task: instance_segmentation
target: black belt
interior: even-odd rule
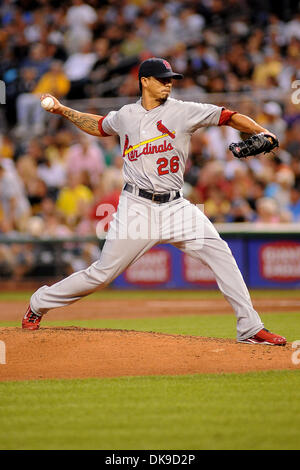
[[[164,203],[169,201],[171,196],[171,193],[161,193],[163,194],[149,192],[143,189],[139,188],[138,189],[138,196],[148,199],[154,202]],[[126,183],[123,189],[129,192],[132,193],[134,192],[134,188],[131,184]],[[173,200],[177,199],[181,197],[181,195],[179,191],[177,191]]]

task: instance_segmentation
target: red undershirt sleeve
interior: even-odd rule
[[[108,134],[104,131],[102,126],[103,120],[104,120],[106,116],[103,116],[103,117],[99,119],[98,124],[98,128],[100,133],[102,137],[106,137],[110,135]]]
[[[237,111],[232,111],[225,108],[223,108],[221,112],[221,113],[219,121],[218,126],[226,125],[229,121],[232,115],[237,113]]]

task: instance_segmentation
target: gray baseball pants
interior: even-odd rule
[[[192,204],[184,198],[174,199],[167,203],[158,204],[123,190],[117,211],[111,224],[101,254],[100,259],[86,269],[76,272],[51,286],[42,286],[32,296],[30,301],[31,309],[36,313],[45,314],[51,309],[68,305],[77,301],[98,289],[108,285],[129,266],[155,245],[163,243],[170,243],[189,255],[200,260],[213,271],[219,288],[232,307],[237,319],[237,339],[242,340],[254,335],[264,326],[258,314],[253,307],[248,290],[234,258],[226,242],[221,238],[213,225],[198,207]]]

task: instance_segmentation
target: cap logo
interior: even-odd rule
[[[168,61],[164,60],[163,59],[163,63],[167,69],[171,70],[171,66]]]

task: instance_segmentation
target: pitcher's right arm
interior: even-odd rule
[[[48,112],[61,115],[67,119],[75,125],[81,130],[93,136],[102,137],[107,136],[102,130],[102,126],[98,124],[102,121],[103,116],[80,112],[68,107],[61,104],[57,98],[52,95],[48,94],[43,94],[40,98],[41,102],[45,97],[51,97],[54,101],[54,106]]]

